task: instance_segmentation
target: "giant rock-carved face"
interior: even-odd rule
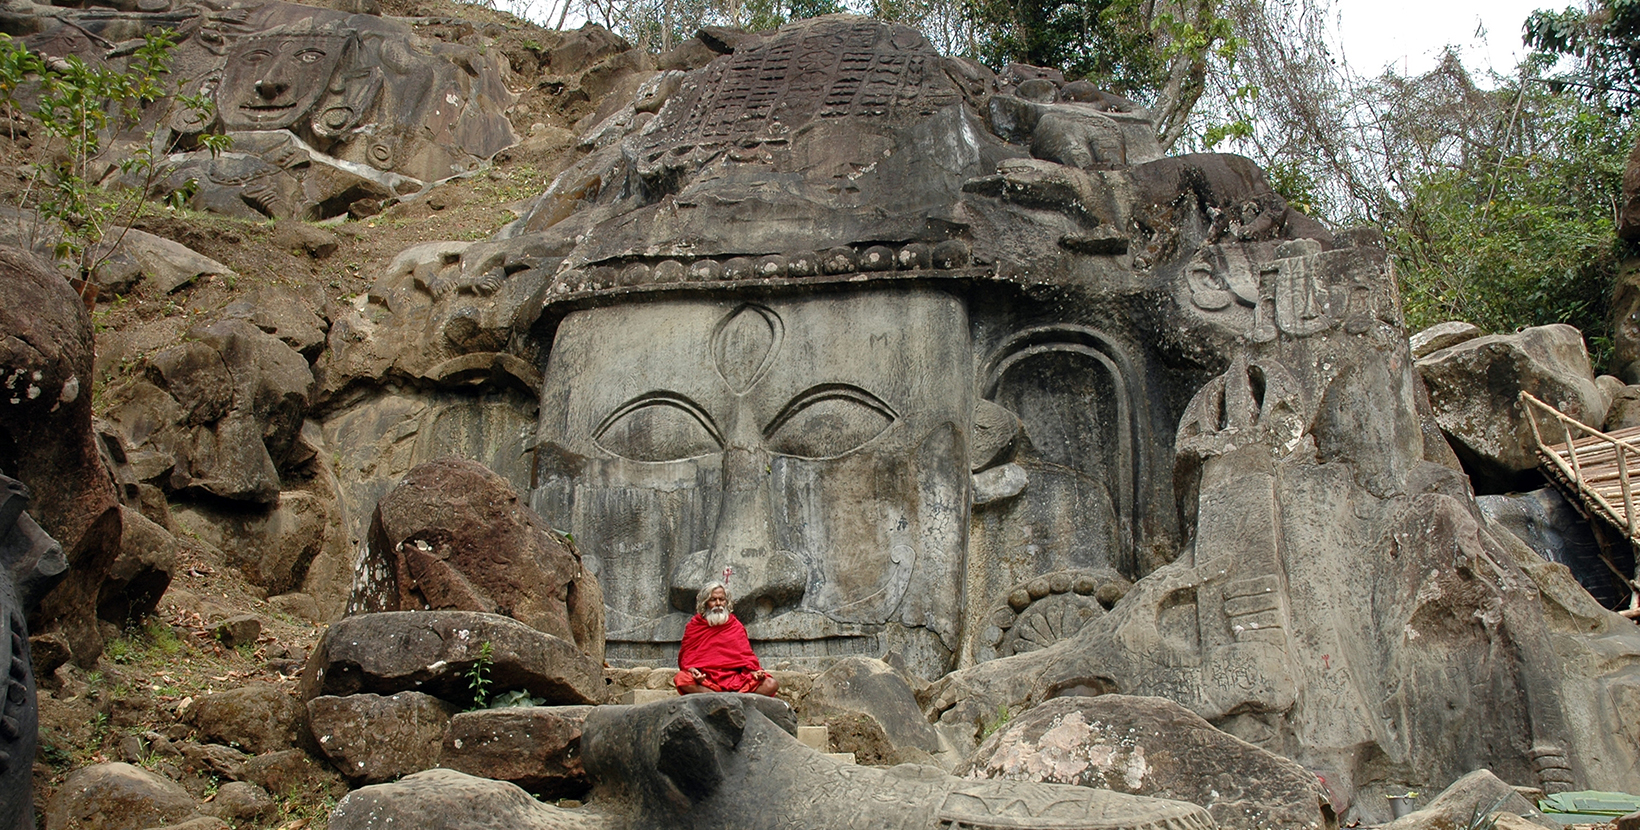
[[[244,38],[228,55],[223,80],[217,94],[218,108],[222,122],[229,129],[252,130],[272,130],[292,128],[311,112],[329,85],[349,45],[349,36],[334,34],[279,34]]]
[[[557,527],[572,529],[579,547],[597,563],[607,602],[610,656],[653,659],[671,656],[700,586],[728,571],[737,611],[765,659],[835,656],[897,648],[926,675],[948,670],[955,644],[968,497],[966,437],[974,392],[966,313],[959,299],[930,289],[811,296],[781,300],[675,300],[574,312],[559,325],[544,383],[536,508]]]

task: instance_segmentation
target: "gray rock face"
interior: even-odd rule
[[[415,611],[366,614],[344,618],[330,626],[309,659],[302,678],[302,696],[308,700],[319,695],[347,696],[364,692],[388,695],[403,691],[420,691],[448,701],[471,701],[469,673],[488,643],[488,672],[491,694],[520,689],[553,705],[600,703],[605,686],[601,665],[579,651],[572,643],[532,629],[513,619],[485,613],[452,611]]]
[[[1507,530],[1546,560],[1565,565],[1582,586],[1600,603],[1610,609],[1625,606],[1629,599],[1629,591],[1619,583],[1601,559],[1602,551],[1587,520],[1553,486],[1527,493],[1479,496],[1476,501],[1486,519]],[[1614,560],[1621,564],[1625,558],[1617,551]],[[1627,559],[1632,566],[1632,553]]]
[[[512,617],[536,629],[571,642],[599,663],[603,654],[603,603],[597,579],[587,570],[571,542],[553,533],[519,498],[507,481],[476,462],[450,457],[418,466],[378,503],[365,556],[359,567],[349,607],[349,613],[422,610],[478,611]]]
[[[140,830],[177,823],[196,814],[196,804],[181,786],[149,771],[124,763],[114,762],[85,767],[71,773],[46,807],[45,815],[47,830],[69,830],[78,826],[95,830]]]
[[[148,519],[139,512],[122,506],[122,532],[119,555],[110,566],[107,578],[99,591],[98,617],[123,626],[130,626],[153,612],[170,583],[177,552],[177,541],[171,533]]]
[[[809,703],[869,716],[880,726],[893,749],[908,748],[931,754],[940,752],[942,748],[937,735],[920,711],[910,687],[894,669],[882,661],[859,657],[849,657],[839,661],[817,677],[807,699]]]
[[[969,765],[956,771],[969,778],[1062,783],[1190,802],[1206,807],[1220,828],[1242,830],[1258,828],[1336,828],[1337,819],[1315,775],[1297,764],[1220,731],[1177,703],[1161,698],[1103,695],[1096,697],[1064,697],[1045,702],[1009,722],[980,745]]]
[[[1568,326],[1554,325],[1526,329],[1517,334],[1482,336],[1430,354],[1418,361],[1418,371],[1429,391],[1436,418],[1480,490],[1503,492],[1538,464],[1531,424],[1516,397],[1523,389],[1585,424],[1602,424],[1606,416],[1606,400],[1595,383],[1580,332]],[[1564,439],[1557,434],[1544,436],[1552,444]]]
[[[438,766],[485,778],[508,781],[544,798],[582,798],[592,785],[581,761],[581,740],[584,721],[591,708],[583,706],[536,707],[531,706],[466,712],[454,715],[446,732]]]
[[[706,694],[638,707],[604,706],[589,713],[582,745],[588,771],[598,783],[587,807],[567,811],[532,801],[518,788],[441,769],[353,792],[334,809],[329,825],[338,830],[390,827],[407,820],[427,828],[640,828],[700,825],[727,829],[786,826],[826,830],[849,827],[935,828],[957,825],[1002,828],[1213,828],[1205,811],[1192,805],[1071,786],[998,781],[972,782],[945,775],[936,768],[907,765],[883,771],[834,762],[799,744],[790,732],[796,727],[784,703],[751,695]]]
[[[1450,321],[1437,324],[1414,334],[1408,340],[1414,358],[1421,359],[1434,352],[1483,336],[1484,332],[1478,327],[1470,323],[1459,321]]]
[[[277,502],[281,483],[279,467],[290,458],[313,388],[313,378],[305,358],[279,340],[241,319],[222,319],[192,329],[188,341],[160,352],[149,359],[147,376],[114,393],[118,399],[106,418],[117,438],[118,462],[129,466],[136,481],[155,481],[170,490],[200,490],[220,498],[266,505]]]
[[[223,744],[234,744],[253,754],[283,750],[297,743],[307,731],[306,712],[301,703],[277,686],[270,684],[254,684],[247,686],[204,696],[194,701],[185,714],[185,719],[196,728],[203,740]]]
[[[455,708],[433,696],[416,692],[401,692],[387,697],[371,694],[357,694],[344,697],[321,696],[308,700],[309,723],[319,746],[339,770],[355,783],[373,784],[391,780],[438,765],[439,751]]]

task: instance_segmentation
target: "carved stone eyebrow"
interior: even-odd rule
[[[720,448],[726,443],[721,431],[702,407],[687,396],[667,390],[656,390],[641,394],[620,405],[600,422],[593,433],[593,441],[600,441],[607,431],[627,415],[637,410],[653,406],[668,406],[682,411],[697,421]]]

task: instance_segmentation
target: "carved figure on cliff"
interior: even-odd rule
[[[445,293],[436,307],[513,320],[514,352],[545,345],[531,503],[553,526],[570,530],[604,588],[611,660],[661,665],[672,658],[702,586],[731,567],[746,629],[764,664],[816,667],[847,654],[883,655],[936,683],[927,714],[956,729],[1060,694],[1141,693],[1175,699],[1219,727],[1326,774],[1339,806],[1378,819],[1384,792],[1453,779],[1479,765],[1550,788],[1626,782],[1637,753],[1616,735],[1640,644],[1581,594],[1484,524],[1422,402],[1381,241],[1366,231],[1333,234],[1290,208],[1250,160],[1217,154],[1160,158],[1142,112],[1042,78],[1005,77],[938,54],[913,30],[834,16],[792,25],[746,42],[701,70],[644,87],[630,108],[588,132],[588,149],[508,231],[429,266],[429,285],[497,275],[492,294]],[[1560,660],[1593,660],[1582,631],[1622,640],[1621,656],[1597,679],[1561,679]],[[1569,685],[1598,705],[1567,707]]]
[[[469,171],[517,140],[505,113],[517,97],[507,89],[498,57],[477,47],[426,40],[401,21],[280,2],[197,9],[173,55],[174,75],[181,79],[180,94],[201,94],[215,102],[214,116],[203,120],[187,111],[166,124],[184,147],[201,131],[223,131],[235,139],[228,153],[180,152],[167,156],[153,189],[160,198],[195,183],[188,191],[190,206],[250,219],[269,217],[325,218],[342,214],[361,201],[375,203],[415,192],[428,183]],[[139,36],[144,27],[177,23],[173,16],[62,12],[58,27],[30,37],[29,47],[54,55],[64,50],[96,51],[85,33],[100,43]]]
[[[745,692],[774,697],[780,685],[761,665],[751,647],[743,626],[733,614],[726,586],[720,582],[712,582],[703,588],[696,605],[697,613],[686,626],[678,656],[679,671],[672,681],[680,694],[696,694],[710,692]]]

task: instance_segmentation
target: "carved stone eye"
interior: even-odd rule
[[[625,404],[605,419],[595,434],[594,442],[599,448],[619,457],[646,462],[666,462],[698,457],[720,451],[723,445],[722,437],[702,408],[685,398],[665,393],[652,393]]]
[[[839,457],[863,446],[891,426],[898,416],[887,404],[865,390],[845,384],[825,384],[808,389],[796,396],[764,431],[769,450],[778,454],[811,459],[823,459]]]
[[[309,64],[313,64],[325,57],[325,53],[321,50],[310,48],[301,50],[296,56],[302,63]]]

